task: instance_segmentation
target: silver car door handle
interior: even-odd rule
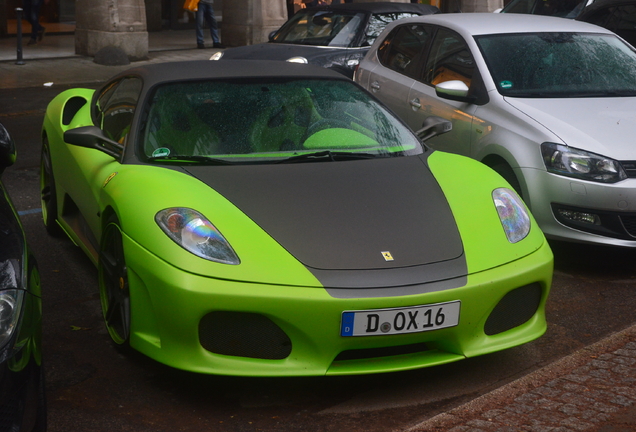
[[[380,90],[381,86],[380,85],[377,81],[375,81],[371,84],[370,88],[371,86],[372,91],[376,91]]]
[[[410,106],[411,104],[412,108],[417,109],[421,108],[421,104],[419,99],[417,98],[414,99],[410,101]]]

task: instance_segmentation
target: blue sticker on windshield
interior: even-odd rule
[[[505,80],[500,82],[500,87],[504,89],[508,89],[513,87],[513,83],[510,81]]]
[[[158,148],[152,152],[152,157],[165,157],[170,155],[170,150],[167,148]]]

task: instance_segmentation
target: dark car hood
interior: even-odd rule
[[[311,60],[323,57],[328,57],[336,55],[346,55],[360,52],[361,51],[368,51],[369,47],[355,48],[331,47],[277,43],[270,43],[265,43],[226,49],[221,60],[230,59],[276,60],[284,61],[292,57],[301,56],[306,58],[312,63],[317,63]]]
[[[320,162],[247,166],[186,167],[187,171],[220,193],[249,217],[307,267],[326,270],[359,270],[405,268],[449,261],[463,256],[462,242],[451,211],[442,191],[427,166],[423,157],[414,156],[343,162]],[[389,252],[394,260],[385,260],[383,252]],[[465,264],[459,272],[465,275]],[[461,275],[453,271],[453,277]]]

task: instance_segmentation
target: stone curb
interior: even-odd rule
[[[450,432],[531,431],[544,432],[583,431],[598,427],[621,409],[636,404],[636,324],[506,385],[463,405],[424,421],[409,428],[404,432],[428,432],[439,431]]]

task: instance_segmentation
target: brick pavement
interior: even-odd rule
[[[455,432],[561,432],[572,431],[617,432],[636,431],[636,326],[632,326],[601,341],[578,351],[571,355],[459,407],[431,418],[410,428],[407,432],[430,432],[434,431]]]

